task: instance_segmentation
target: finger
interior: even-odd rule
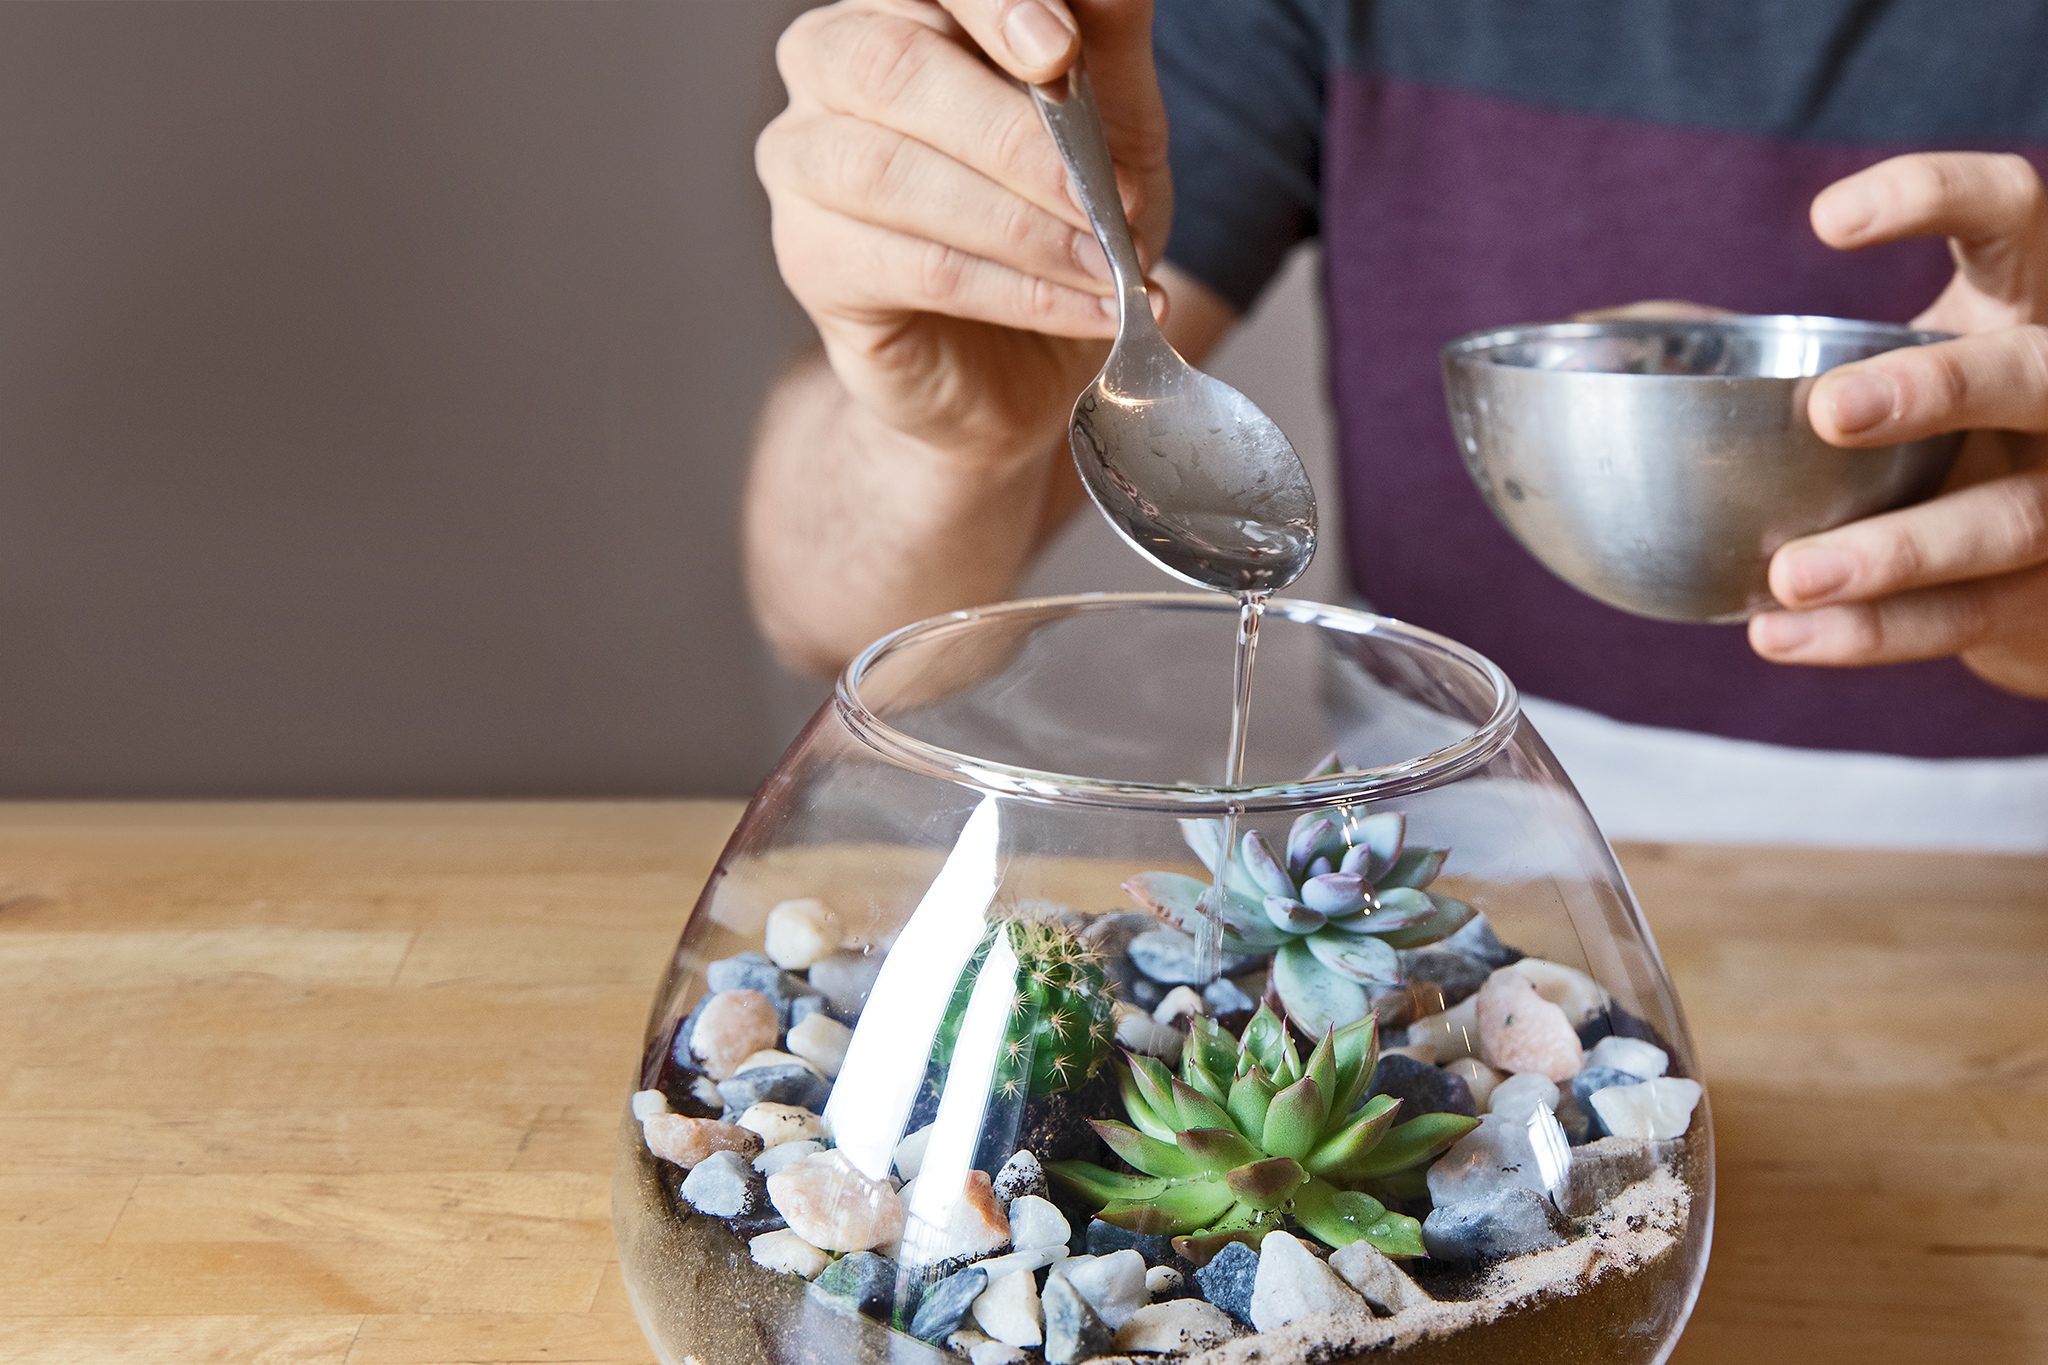
[[[1062,0],[938,0],[941,5],[1003,70],[1019,80],[1044,83],[1064,73],[1080,46],[1079,27]]]
[[[2048,431],[2048,327],[2028,325],[1923,345],[1905,347],[1829,371],[1814,383],[1807,408],[1815,431],[1832,444],[1847,446],[1881,445],[1967,429],[1998,429],[2035,432]]]
[[[905,313],[933,313],[1055,336],[1098,339],[1116,334],[1115,299],[1062,285],[977,256],[952,243],[923,238],[849,218],[800,199],[778,203],[774,219],[777,255],[790,290],[814,317],[838,319],[887,334],[900,331]]]
[[[1569,320],[1573,322],[1593,322],[1647,320],[1708,320],[1735,316],[1729,309],[1677,300],[1641,300],[1623,305],[1587,310],[1572,314]]]
[[[1952,240],[1960,272],[1968,283],[1989,296],[2017,303],[2036,286],[2027,273],[2048,232],[2048,201],[2040,175],[2026,159],[2012,153],[1913,153],[1888,159],[1826,187],[1812,202],[1810,218],[1817,235],[1830,246],[1848,249],[1924,235],[1945,235]]]
[[[776,51],[785,82],[805,100],[829,110],[887,127],[936,149],[1078,227],[1086,227],[1086,215],[1068,192],[1065,169],[1028,95],[942,33],[905,17],[850,10],[813,12],[821,17],[793,25]]]
[[[1947,657],[2013,636],[2039,636],[2048,617],[2048,568],[1927,589],[1868,603],[1828,606],[1809,611],[1768,612],[1754,617],[1749,624],[1749,640],[1756,653],[1774,662],[1826,666],[1861,666]]]
[[[916,237],[936,237],[973,255],[1067,286],[1105,294],[1113,288],[1106,258],[1093,235],[1069,224],[929,146],[882,127],[850,117],[830,114],[770,126],[757,148],[761,177],[771,192],[792,192],[845,216]]]
[[[1786,544],[1772,558],[1768,577],[1773,595],[1789,608],[1806,608],[1826,604],[1866,601],[1918,589],[1994,576],[2048,564],[2048,470],[1999,478],[1950,493],[1921,505],[1873,517]]]
[[[1143,215],[1144,203],[1132,203],[1132,193],[1166,167],[1168,153],[1167,122],[1154,58],[1152,0],[1071,0],[1085,39],[1088,65],[1109,144],[1118,164],[1120,184],[1124,185],[1127,213],[1135,220]]]

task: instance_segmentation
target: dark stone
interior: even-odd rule
[[[1491,970],[1509,965],[1525,956],[1522,952],[1504,945],[1494,933],[1484,914],[1476,916],[1459,930],[1435,946],[1465,955],[1478,961]]]
[[[1033,1153],[1027,1150],[1019,1150],[1013,1154],[993,1176],[993,1191],[997,1198],[1006,1203],[1028,1195],[1044,1197],[1048,1194],[1048,1185],[1042,1164]]]
[[[1463,1078],[1441,1068],[1401,1054],[1387,1054],[1379,1059],[1370,1084],[1370,1093],[1391,1095],[1402,1102],[1400,1116],[1403,1120],[1429,1113],[1446,1113],[1476,1117],[1476,1105],[1468,1084]]]
[[[1617,1005],[1610,1004],[1605,1010],[1598,1011],[1578,1026],[1577,1032],[1583,1047],[1589,1050],[1607,1036],[1617,1036],[1649,1042],[1665,1051],[1672,1060],[1672,1068],[1667,1074],[1675,1076],[1682,1074],[1677,1067],[1677,1055],[1666,1040],[1659,1035],[1653,1026]]]
[[[1081,1361],[1111,1350],[1114,1334],[1061,1273],[1055,1272],[1049,1278],[1041,1295],[1045,1320],[1044,1356],[1049,1365],[1077,1365]]]
[[[788,1225],[786,1219],[769,1204],[764,1203],[758,1212],[728,1221],[733,1233],[744,1240],[770,1232],[785,1229]]]
[[[1172,1250],[1170,1238],[1163,1234],[1141,1233],[1093,1218],[1085,1229],[1085,1250],[1088,1255],[1106,1255],[1126,1249],[1136,1249],[1149,1265],[1170,1264],[1178,1259]]]
[[[697,1211],[728,1219],[740,1218],[755,1212],[766,1204],[765,1180],[753,1168],[750,1161],[736,1152],[722,1150],[706,1158],[694,1167],[682,1183],[681,1194]]]
[[[813,1111],[821,1111],[831,1088],[829,1082],[808,1067],[794,1064],[755,1067],[719,1083],[718,1091],[727,1106],[743,1111],[757,1102],[797,1105]]]
[[[1101,954],[1103,958],[1112,960],[1124,957],[1133,938],[1140,934],[1160,927],[1160,920],[1145,911],[1132,910],[1115,912],[1089,917],[1077,935],[1082,945]]]
[[[779,968],[762,952],[747,952],[715,961],[706,967],[706,983],[713,993],[737,989],[751,989],[759,991],[777,1006],[781,1024],[786,1028],[790,1022],[793,1002],[801,996],[814,993],[806,982]]]
[[[1259,1260],[1258,1253],[1242,1243],[1233,1242],[1226,1245],[1204,1266],[1195,1272],[1193,1278],[1205,1299],[1242,1324],[1251,1326],[1251,1302]]]
[[[1189,935],[1174,929],[1158,928],[1136,935],[1128,947],[1131,959],[1145,976],[1165,984],[1204,984],[1214,978],[1199,970],[1194,939]],[[1222,957],[1222,974],[1227,975],[1246,970],[1259,959],[1248,955],[1224,953]]]
[[[1607,1135],[1590,1101],[1592,1095],[1599,1090],[1614,1086],[1639,1084],[1642,1079],[1613,1067],[1601,1066],[1585,1069],[1569,1083],[1569,1092],[1573,1106],[1583,1115],[1589,1137],[1599,1137]]]
[[[1129,957],[1121,954],[1103,958],[1101,965],[1118,1000],[1149,1010],[1155,1007],[1164,996],[1166,988],[1144,976]]]
[[[1439,946],[1404,951],[1399,954],[1403,973],[1414,988],[1426,997],[1416,1006],[1421,1014],[1436,1013],[1459,1003],[1476,993],[1493,970],[1474,957]]]
[[[989,1276],[980,1268],[970,1267],[952,1274],[932,1285],[924,1295],[910,1325],[911,1335],[936,1344],[959,1327],[975,1300],[987,1286]]]
[[[1466,1264],[1491,1261],[1547,1249],[1564,1244],[1570,1225],[1546,1198],[1524,1187],[1510,1186],[1474,1200],[1437,1208],[1423,1221],[1423,1240],[1429,1256],[1446,1262]]]
[[[827,1267],[811,1285],[810,1292],[840,1311],[857,1312],[872,1317],[886,1319],[893,1303],[898,1268],[892,1260],[871,1251],[859,1251],[840,1258]]]
[[[689,1042],[699,1017],[709,998],[709,994],[699,1000],[678,1024],[670,1043],[670,1059],[674,1066],[691,1075],[699,1074],[701,1070],[690,1047]]]

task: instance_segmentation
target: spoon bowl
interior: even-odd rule
[[[1127,542],[1169,574],[1200,587],[1247,596],[1283,590],[1303,573],[1314,553],[1317,521],[1315,496],[1302,462],[1280,429],[1240,391],[1194,368],[1165,340],[1152,315],[1090,83],[1078,58],[1060,83],[1030,88],[1109,261],[1119,291],[1120,331],[1103,369],[1075,403],[1069,430],[1070,446],[1084,485],[1101,512]]]

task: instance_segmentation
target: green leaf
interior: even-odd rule
[[[1391,1129],[1371,1152],[1345,1172],[1346,1179],[1361,1181],[1389,1175],[1434,1159],[1479,1124],[1477,1119],[1453,1114],[1433,1113],[1419,1116]]]
[[[1315,1143],[1326,1115],[1326,1104],[1316,1083],[1311,1078],[1303,1077],[1276,1095],[1269,1109],[1259,1145],[1275,1156],[1298,1158],[1306,1156]]]
[[[1256,831],[1246,832],[1240,842],[1240,860],[1247,874],[1263,896],[1292,897],[1297,889],[1295,883],[1261,834]]]
[[[1367,1237],[1370,1230],[1387,1217],[1387,1210],[1380,1202],[1361,1192],[1337,1189],[1323,1179],[1311,1179],[1299,1189],[1289,1211],[1310,1233],[1329,1246],[1339,1248]]]
[[[1277,1157],[1241,1166],[1225,1175],[1226,1183],[1240,1201],[1254,1208],[1265,1210],[1277,1209],[1289,1200],[1307,1177],[1299,1162],[1288,1158]]]
[[[1166,1188],[1167,1182],[1162,1179],[1114,1172],[1084,1161],[1071,1160],[1052,1163],[1046,1168],[1054,1180],[1097,1205],[1118,1201],[1140,1201],[1154,1197]]]
[[[1150,1137],[1123,1123],[1105,1120],[1089,1120],[1090,1125],[1112,1151],[1133,1167],[1150,1175],[1166,1177],[1192,1176],[1200,1173],[1200,1165],[1173,1144]]]
[[[1297,1080],[1303,1075],[1302,1061],[1297,1048],[1293,1034],[1290,1030],[1282,1036],[1282,1060],[1280,1068],[1273,1078],[1283,1088]]]
[[[1307,944],[1298,940],[1279,949],[1272,960],[1271,981],[1289,1015],[1306,1031],[1317,1035],[1362,1017],[1368,1010],[1368,997],[1362,986],[1326,970]],[[1269,1071],[1278,1073],[1279,1066],[1268,1066]]]
[[[1408,928],[1383,935],[1384,940],[1391,946],[1404,949],[1419,947],[1442,940],[1459,930],[1477,914],[1473,907],[1450,897],[1431,892],[1423,893],[1432,904],[1433,913]]]
[[[1220,1078],[1199,1063],[1197,1059],[1190,1058],[1185,1060],[1182,1068],[1186,1084],[1219,1105],[1223,1103],[1228,1093],[1228,1073]]]
[[[1380,887],[1405,887],[1420,888],[1429,884],[1441,871],[1448,856],[1448,849],[1416,848],[1403,852],[1374,884]]]
[[[1229,1242],[1241,1242],[1255,1249],[1264,1233],[1283,1224],[1284,1218],[1277,1212],[1256,1209],[1243,1203],[1237,1203],[1206,1227],[1192,1234],[1175,1237],[1172,1244],[1177,1253],[1197,1265],[1204,1265]]]
[[[1391,1096],[1379,1095],[1368,1101],[1362,1110],[1335,1133],[1316,1145],[1307,1156],[1305,1165],[1315,1174],[1345,1179],[1352,1164],[1360,1162],[1378,1146],[1392,1125],[1401,1102]]]
[[[1389,1257],[1418,1258],[1426,1256],[1421,1223],[1413,1217],[1389,1211],[1365,1230],[1364,1239]]]
[[[1194,877],[1163,871],[1148,871],[1136,874],[1123,884],[1123,888],[1142,908],[1189,933],[1194,933],[1201,920],[1196,907],[1209,888],[1208,884]]]
[[[1112,1202],[1098,1214],[1105,1221],[1136,1232],[1169,1235],[1184,1234],[1203,1227],[1226,1212],[1236,1201],[1236,1196],[1221,1179],[1205,1178],[1171,1183],[1149,1199]]]
[[[1401,980],[1400,960],[1392,946],[1376,937],[1324,932],[1304,939],[1308,947],[1324,968],[1352,981],[1392,986]]]
[[[1352,935],[1386,935],[1410,929],[1431,919],[1437,912],[1437,908],[1426,893],[1411,888],[1393,887],[1382,889],[1376,896],[1376,908],[1364,915],[1343,921],[1335,926],[1344,933]]]
[[[1249,1056],[1270,1076],[1278,1073],[1284,1058],[1282,1047],[1286,1034],[1285,1024],[1263,1000],[1243,1032],[1241,1046],[1242,1053]]]
[[[1399,856],[1405,839],[1406,817],[1399,812],[1382,812],[1357,819],[1349,831],[1353,849],[1341,862],[1342,869],[1359,873],[1376,885]]]
[[[1171,1142],[1173,1133],[1179,1128],[1177,1104],[1173,1095],[1171,1074],[1158,1060],[1141,1054],[1131,1053],[1126,1057],[1131,1084],[1141,1100],[1169,1131],[1165,1133],[1154,1132],[1141,1123],[1136,1125],[1153,1136]]]
[[[1308,868],[1319,858],[1327,858],[1333,866],[1346,849],[1336,821],[1327,816],[1311,812],[1296,819],[1290,829],[1286,852],[1288,868],[1296,878],[1304,877]]]
[[[1229,1128],[1233,1124],[1224,1105],[1211,1098],[1194,1087],[1178,1080],[1173,1080],[1173,1095],[1182,1128]]]
[[[1219,1024],[1205,1014],[1191,1015],[1191,1031],[1187,1055],[1214,1076],[1229,1076],[1236,1070],[1240,1059],[1238,1044]]]
[[[1145,1092],[1140,1072],[1133,1066],[1118,1076],[1118,1088],[1127,1115],[1137,1129],[1148,1136],[1164,1141],[1172,1141],[1177,1131],[1176,1123],[1170,1122],[1150,1100]]]
[[[1366,1094],[1378,1058],[1377,1013],[1368,1013],[1364,1018],[1338,1028],[1332,1038],[1340,1079],[1339,1090],[1332,1102],[1332,1113],[1349,1114]]]
[[[1255,1069],[1234,1080],[1226,1100],[1226,1109],[1236,1127],[1245,1134],[1262,1134],[1267,1115],[1276,1089],[1260,1070]]]
[[[1334,1029],[1325,1032],[1312,1051],[1303,1068],[1303,1074],[1316,1081],[1321,1094],[1326,1097],[1334,1097],[1338,1090],[1338,1073],[1334,1049]],[[1332,1107],[1329,1112],[1339,1112]]]
[[[1267,1154],[1257,1148],[1234,1129],[1215,1127],[1189,1129],[1180,1134],[1179,1147],[1210,1172],[1220,1175],[1263,1160]]]

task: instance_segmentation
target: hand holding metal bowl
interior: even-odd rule
[[[1943,336],[1887,324],[1795,315],[1551,323],[1470,333],[1444,347],[1442,363],[1451,417],[1462,458],[1481,492],[1507,529],[1552,572],[1602,602],[1640,615],[1673,621],[1737,621],[1777,605],[1766,580],[1770,556],[1790,540],[1928,498],[1942,486],[1962,445],[1959,433],[1855,451],[1829,445],[1812,430],[1806,403],[1815,376],[1838,365]]]

